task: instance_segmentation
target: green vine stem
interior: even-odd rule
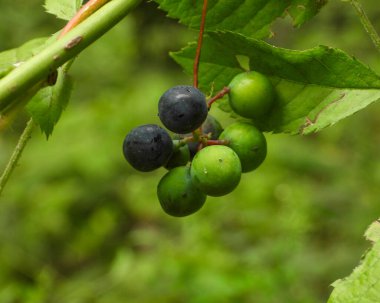
[[[34,123],[33,119],[30,119],[27,124],[21,136],[20,137],[16,147],[13,152],[11,157],[3,173],[0,178],[0,196],[7,182],[16,166],[21,155],[28,141],[31,137],[32,132],[34,127]]]
[[[37,83],[45,78],[53,71],[66,62],[73,58],[124,18],[129,12],[139,4],[143,0],[112,0],[106,4],[60,39],[54,42],[38,54],[22,64],[0,80],[0,112],[13,103],[26,91],[27,91]]]
[[[380,38],[376,30],[373,25],[369,19],[362,6],[359,2],[358,0],[351,0],[350,2],[355,9],[359,17],[361,22],[372,41],[379,53],[380,53]]]

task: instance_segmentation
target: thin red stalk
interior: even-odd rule
[[[230,88],[228,87],[224,87],[224,88],[208,101],[208,107],[210,110],[211,105],[216,101],[219,99],[220,99],[230,92]]]
[[[207,11],[208,0],[204,0],[202,11],[202,14],[200,28],[197,46],[195,60],[194,59],[193,76],[193,83],[194,87],[198,88],[198,75],[200,58],[202,45],[204,32],[206,19]]]
[[[73,28],[83,21],[89,16],[110,0],[90,0],[80,8],[76,14],[66,25],[61,32],[58,37],[58,39],[65,35],[68,32]]]
[[[230,143],[226,140],[207,140],[207,145],[227,145]]]

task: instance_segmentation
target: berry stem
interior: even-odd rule
[[[197,46],[193,69],[193,83],[194,87],[198,88],[198,80],[199,66],[201,51],[205,26],[206,20],[207,10],[208,0],[204,0],[203,4],[201,20],[200,28]]]
[[[180,147],[184,146],[185,145],[190,142],[194,142],[199,141],[195,139],[194,136],[187,136],[189,137],[185,137],[180,140],[178,140],[178,144],[176,144]]]
[[[207,145],[228,145],[229,143],[229,141],[227,140],[207,140]]]
[[[90,0],[80,8],[74,17],[68,22],[59,35],[58,38],[59,39],[62,37],[73,28],[83,21],[110,0]]]
[[[210,109],[213,103],[219,99],[223,98],[224,96],[230,92],[230,88],[228,87],[224,87],[224,88],[208,101],[208,109]]]
[[[199,141],[202,135],[202,126],[200,127],[194,131],[192,133],[193,137],[192,135],[194,141]]]

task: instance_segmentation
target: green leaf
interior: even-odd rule
[[[34,55],[38,53],[45,44],[48,39],[46,38],[38,38],[29,41],[17,48],[12,49],[4,51],[0,53],[0,78],[4,77],[8,73],[15,68],[24,61],[25,61]]]
[[[288,12],[293,19],[295,26],[299,26],[317,14],[322,6],[328,1],[326,0],[226,0],[222,1],[218,0],[209,0],[206,24],[206,29],[212,31],[219,30],[228,30],[243,33],[249,36],[260,38],[268,36],[270,26],[278,17],[282,17]],[[192,28],[198,29],[200,25],[201,16],[203,1],[185,0],[156,0],[159,4],[161,9],[167,11],[169,16],[180,20],[180,22]]]
[[[55,85],[46,87],[39,91],[27,105],[27,109],[35,121],[48,138],[52,132],[54,127],[60,118],[62,112],[66,107],[69,101],[71,95],[73,84],[71,77],[66,73],[61,68],[58,73],[58,77]]]
[[[268,76],[274,85],[278,96],[276,104],[272,112],[260,121],[253,121],[265,131],[296,133],[311,133],[333,124],[365,107],[380,98],[380,77],[369,68],[340,50],[322,46],[303,51],[298,51],[279,48],[270,45],[262,41],[229,32],[210,33],[204,39],[199,75],[200,88],[206,92],[210,92],[212,88],[217,91],[227,85],[236,74],[243,72],[240,62],[242,56],[247,58],[250,68]],[[194,42],[179,52],[171,54],[174,58],[188,73],[192,73],[192,69],[196,46]],[[221,102],[225,111],[230,111],[227,101],[225,100]]]
[[[289,7],[287,11],[294,21],[294,26],[299,26],[301,25],[316,15],[320,10],[327,2],[327,0],[296,0],[292,1],[292,5]]]
[[[379,221],[375,221],[369,228],[366,233],[366,238],[373,242],[373,246],[366,254],[358,267],[354,269],[353,273],[345,279],[339,280],[333,283],[334,289],[327,303],[376,303],[380,302],[380,240],[380,225]]]
[[[47,12],[52,14],[63,20],[69,20],[73,17],[80,7],[82,3],[82,0],[45,0],[45,5],[44,5]]]

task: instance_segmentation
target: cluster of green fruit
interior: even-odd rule
[[[208,114],[209,107],[203,93],[191,86],[176,86],[165,92],[159,100],[158,109],[160,119],[164,126],[174,133],[173,140],[165,129],[153,124],[139,126],[127,134],[123,144],[124,155],[128,162],[136,169],[142,171],[151,171],[162,166],[166,167],[169,171],[163,176],[158,185],[157,192],[158,198],[163,209],[167,214],[179,217],[189,215],[197,211],[204,205],[207,196],[221,196],[232,192],[240,182],[241,174],[255,169],[264,161],[267,151],[266,137],[253,124],[245,122],[235,122],[223,130],[220,124],[215,118]],[[231,108],[240,116],[254,120],[267,115],[273,105],[275,98],[274,88],[269,80],[263,75],[257,72],[247,72],[236,75],[228,87],[228,95]]]

